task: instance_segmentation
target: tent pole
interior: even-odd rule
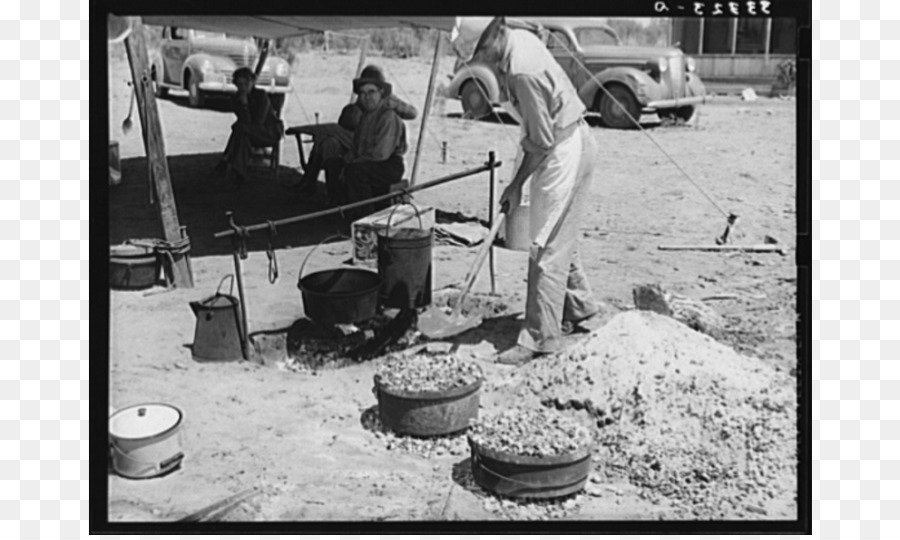
[[[367,51],[369,43],[369,38],[366,36],[361,46],[359,59],[357,68],[356,73],[354,78],[359,78],[361,74],[364,67],[367,56]],[[353,103],[355,99],[355,92],[351,91],[350,103]]]
[[[267,40],[263,40],[261,49],[259,57],[254,72],[254,76],[258,79],[267,58],[270,48],[271,40],[265,39]]]
[[[422,116],[421,124],[416,149],[410,181],[410,186],[415,185],[417,176],[419,159],[421,154],[422,146],[426,129],[427,120],[429,116],[433,97],[436,76],[439,65],[442,45],[442,34],[438,32],[436,41],[435,50],[425,104]]]
[[[163,137],[155,95],[152,89],[150,66],[142,22],[140,18],[134,18],[132,31],[126,39],[125,44],[133,80],[136,102],[140,111],[141,125],[145,149],[159,203],[158,207],[166,241],[171,244],[181,244],[183,240],[182,229],[179,223],[174,194],[170,178]],[[193,278],[189,263],[189,252],[172,253],[173,266],[172,270],[174,285],[179,288],[193,288]]]

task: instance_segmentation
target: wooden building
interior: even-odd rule
[[[759,93],[794,91],[779,80],[779,73],[791,67],[786,63],[794,61],[797,49],[797,31],[795,18],[730,18],[718,17],[714,18],[670,18],[669,44],[678,47],[695,59],[697,72],[706,85],[709,91],[725,93],[752,87]]]

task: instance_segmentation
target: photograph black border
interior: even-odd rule
[[[232,522],[210,523],[150,522],[108,522],[108,469],[104,459],[108,437],[110,293],[108,285],[109,190],[107,141],[109,137],[108,54],[106,15],[247,14],[240,4],[162,0],[117,1],[91,0],[89,50],[93,108],[90,129],[90,176],[95,179],[92,188],[91,248],[90,289],[92,319],[90,347],[90,468],[89,531],[93,534],[304,534],[482,533],[683,534],[689,533],[744,534],[811,534],[812,526],[811,267],[811,5],[810,1],[771,1],[771,17],[795,17],[798,29],[796,111],[796,189],[797,337],[798,459],[797,520],[769,521],[537,521],[295,522]],[[258,0],[253,3],[253,14],[366,15],[492,15],[505,10],[499,3],[469,2],[449,4],[419,3],[418,9],[407,3],[392,3],[389,10],[381,3],[335,1],[311,3]],[[553,16],[658,17],[657,0],[640,2],[554,2],[550,9],[520,3],[513,11],[518,15]],[[664,0],[668,6],[695,3]],[[100,242],[104,230],[106,241]]]

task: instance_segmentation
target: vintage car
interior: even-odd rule
[[[237,68],[246,67],[255,68],[259,53],[257,45],[251,37],[228,36],[222,33],[172,27],[165,27],[162,32],[162,39],[158,52],[152,54],[151,74],[156,94],[161,97],[165,96],[170,88],[188,90],[190,107],[202,107],[206,96],[226,95],[237,91],[231,79],[232,74]],[[283,104],[285,96],[290,90],[290,66],[286,60],[269,55],[255,85],[269,93],[274,105],[280,109]]]
[[[634,128],[633,123],[623,111],[622,107],[636,120],[642,112],[656,113],[662,118],[690,120],[695,113],[696,107],[706,99],[704,86],[695,72],[694,61],[677,48],[623,46],[615,31],[601,18],[522,18],[517,20],[533,26],[544,40],[548,48],[567,74],[590,112],[599,113],[604,125],[614,128]],[[445,97],[461,99],[465,114],[479,119],[489,114],[501,99],[496,73],[486,65],[478,63],[467,64],[459,59],[446,92]],[[457,49],[473,48],[472,42],[490,19],[469,22],[467,43]],[[617,106],[610,96],[623,105]]]

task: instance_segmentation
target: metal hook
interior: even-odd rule
[[[267,220],[269,227],[268,234],[266,255],[269,261],[268,276],[270,284],[274,284],[277,280],[278,276],[278,268],[276,255],[273,246],[273,237],[278,234],[276,227],[273,221]]]

